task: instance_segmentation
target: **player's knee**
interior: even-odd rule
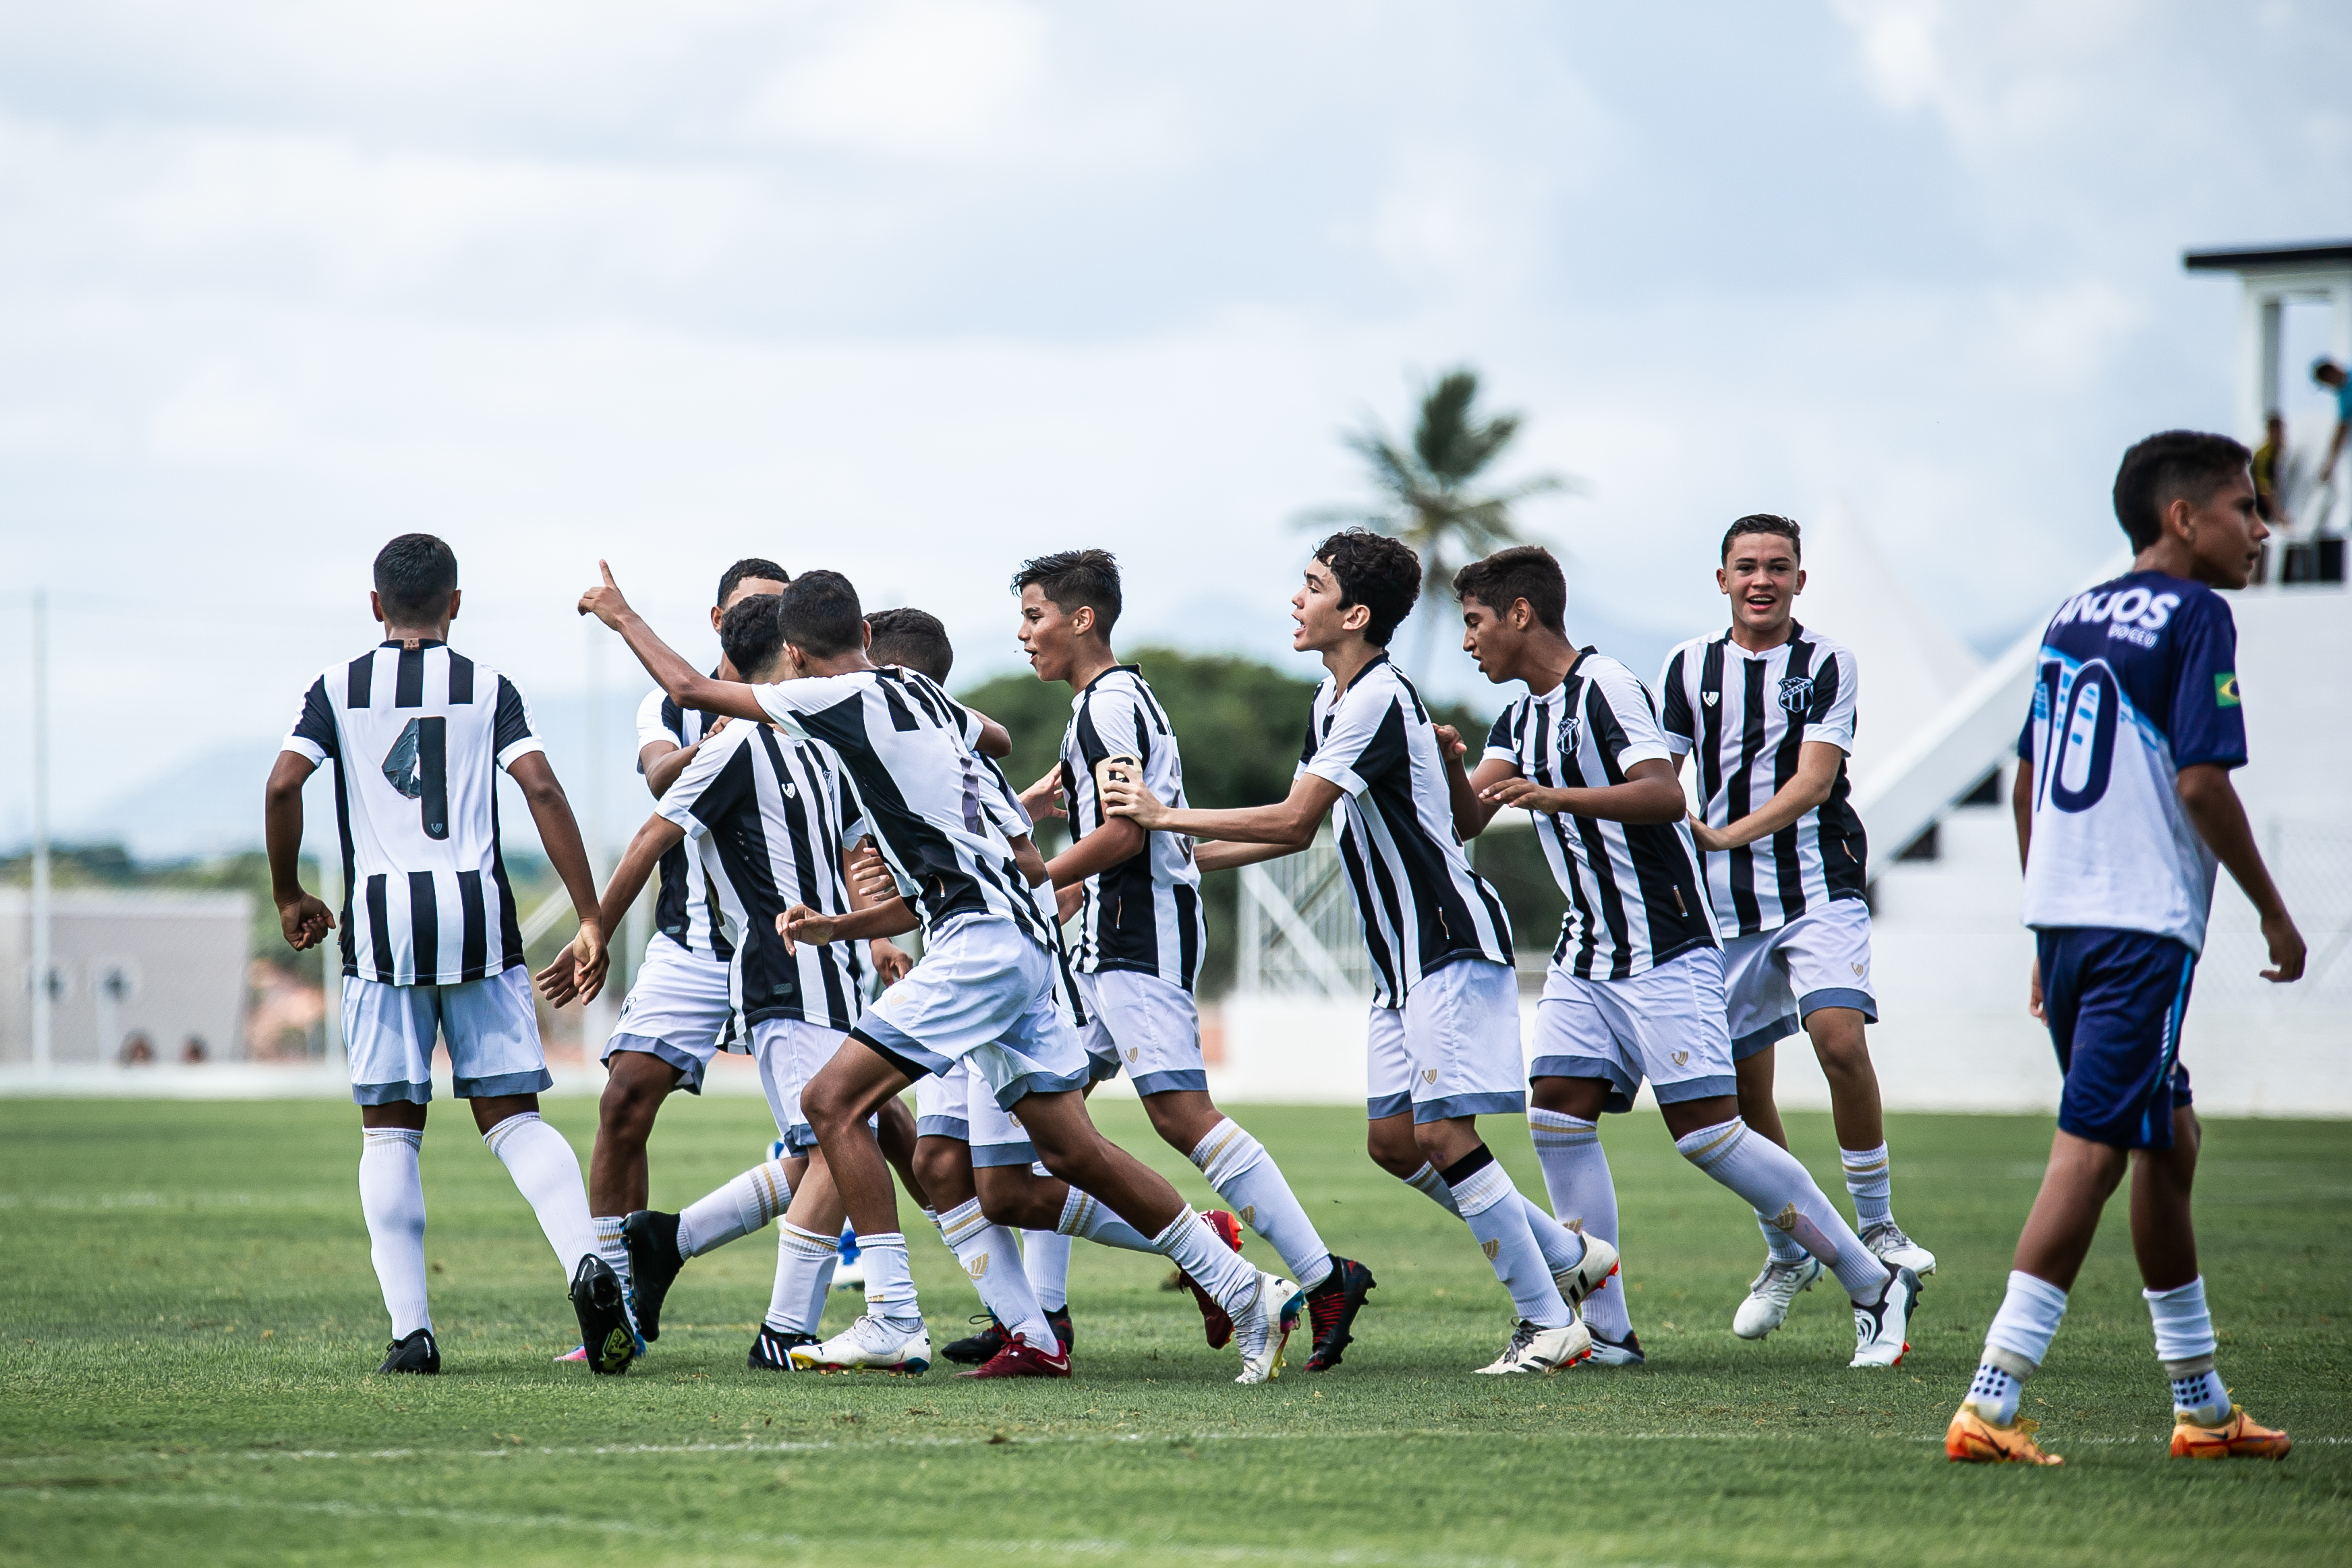
[[[838,1080],[824,1072],[821,1072],[803,1088],[802,1099],[803,1111],[814,1127],[821,1131],[841,1131],[856,1119],[854,1097]]]
[[[1373,1163],[1387,1173],[1402,1179],[1410,1179],[1426,1161],[1409,1130],[1400,1134],[1392,1134],[1375,1124],[1368,1134],[1367,1151]]]

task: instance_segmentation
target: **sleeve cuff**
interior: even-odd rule
[[[2244,753],[2200,756],[2193,755],[2175,758],[2174,767],[2176,775],[2179,769],[2193,766],[2207,765],[2217,765],[2228,769],[2232,769],[2245,766],[2248,759]]]
[[[1302,774],[1308,774],[1324,779],[1352,797],[1366,794],[1368,788],[1353,770],[1342,764],[1318,761],[1302,764],[1300,770]]]
[[[1843,726],[1812,725],[1806,727],[1802,739],[1806,743],[1825,743],[1833,745],[1851,756],[1853,733],[1851,727]]]
[[[1519,763],[1518,754],[1512,748],[1489,746],[1485,750],[1480,758],[1482,762],[1490,760],[1509,762],[1516,766]]]
[[[706,831],[701,821],[694,813],[690,804],[682,802],[673,804],[673,797],[666,796],[656,805],[655,815],[680,828],[689,841],[697,841]]]
[[[498,753],[496,760],[499,767],[510,772],[513,762],[529,754],[544,752],[543,743],[536,736],[525,736]]]
[[[1629,745],[1618,754],[1616,760],[1620,768],[1629,768],[1640,762],[1655,759],[1662,760],[1672,760],[1674,755],[1665,745],[1655,743],[1638,743]]]
[[[321,747],[307,737],[297,735],[290,735],[281,742],[281,750],[300,755],[316,766],[323,766],[327,760],[327,755]]]

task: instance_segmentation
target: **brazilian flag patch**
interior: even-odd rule
[[[2227,708],[2242,706],[2237,677],[2234,672],[2215,674],[2214,680],[2217,706]]]

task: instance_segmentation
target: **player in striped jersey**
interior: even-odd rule
[[[594,885],[578,828],[517,689],[503,675],[455,652],[446,639],[460,606],[456,557],[444,541],[425,534],[394,538],[375,558],[371,607],[385,635],[379,646],[322,674],[310,687],[268,783],[266,823],[274,895],[287,939],[299,950],[321,943],[338,919],[299,883],[303,782],[323,762],[333,761],[345,903],[341,915],[344,1033],[364,1133],[359,1183],[375,1266],[394,1332],[381,1372],[438,1373],[441,1358],[427,1304],[424,1200],[418,1157],[431,1091],[430,1055],[436,1033],[446,1042],[457,1096],[469,1100],[478,1128],[530,1201],[562,1267],[593,1371],[623,1374],[635,1353],[620,1278],[599,1255],[578,1162],[566,1140],[540,1118],[536,1095],[549,1085],[518,920],[501,852],[495,790],[500,768],[522,789],[543,845],[582,921],[576,946],[585,995],[601,988],[607,960]]]
[[[1302,1300],[1295,1284],[1248,1267],[1157,1175],[1099,1136],[1077,1092],[1088,1080],[1086,1051],[1055,998],[1055,942],[1031,891],[1047,878],[1017,804],[995,789],[988,768],[969,748],[950,699],[919,673],[871,664],[855,589],[836,572],[808,572],[781,596],[789,680],[756,685],[710,681],[675,655],[629,608],[609,572],[579,603],[620,632],[655,677],[679,704],[775,724],[831,745],[841,757],[877,843],[907,897],[843,919],[799,907],[782,925],[790,940],[820,943],[887,933],[898,920],[916,919],[924,930],[924,957],[884,994],[803,1091],[803,1106],[863,1245],[867,1265],[866,1312],[843,1335],[792,1353],[795,1364],[922,1371],[930,1358],[884,1162],[863,1126],[866,1116],[913,1081],[965,1061],[985,1074],[999,1106],[1018,1115],[1043,1161],[1060,1177],[1107,1205],[1206,1288],[1234,1319],[1245,1385],[1271,1378]]]
[[[1185,807],[1179,739],[1139,667],[1118,664],[1109,640],[1123,604],[1118,564],[1107,550],[1074,550],[1027,560],[1013,580],[1021,602],[1020,641],[1039,679],[1067,683],[1074,694],[1058,768],[1032,788],[1032,814],[1066,800],[1072,844],[1047,865],[1054,885],[1080,893],[1078,979],[1094,1019],[1087,1039],[1089,1053],[1111,1073],[1126,1069],[1157,1134],[1191,1160],[1232,1210],[1274,1247],[1307,1293],[1315,1342],[1307,1369],[1321,1372],[1339,1364],[1354,1322],[1375,1281],[1361,1263],[1331,1254],[1276,1165],[1259,1141],[1218,1110],[1209,1096],[1193,988],[1206,936],[1191,841],[1178,833],[1144,831],[1128,819],[1105,816],[1097,788],[1098,771],[1129,758],[1142,788],[1178,809]],[[1210,1343],[1220,1348],[1230,1328],[1218,1313],[1209,1319]],[[1213,1304],[1188,1281],[1205,1310]]]
[[[1664,728],[1677,757],[1696,751],[1699,798],[1693,835],[1707,857],[1709,895],[1726,944],[1727,997],[1742,1118],[1784,1149],[1787,1140],[1772,1095],[1775,1042],[1803,1028],[1829,1083],[1845,1179],[1864,1243],[1886,1262],[1929,1275],[1937,1260],[1895,1224],[1878,1085],[1864,1030],[1877,1017],[1871,986],[1865,833],[1850,803],[1846,762],[1856,724],[1858,667],[1853,653],[1796,622],[1792,607],[1805,582],[1798,524],[1760,513],[1734,521],[1724,538],[1717,585],[1732,602],[1732,626],[1719,638],[1686,641],[1669,654],[1661,678]],[[1769,1258],[1733,1319],[1737,1335],[1761,1339],[1783,1322],[1792,1300],[1820,1276],[1819,1263],[1759,1212]]]
[[[1464,646],[1491,682],[1524,681],[1529,691],[1497,717],[1474,774],[1450,765],[1455,823],[1474,837],[1506,806],[1530,811],[1548,862],[1570,902],[1538,1010],[1530,1128],[1555,1206],[1599,1240],[1616,1241],[1616,1198],[1597,1128],[1602,1111],[1625,1111],[1646,1077],[1680,1153],[1753,1205],[1835,1272],[1853,1301],[1857,1368],[1896,1364],[1919,1283],[1864,1250],[1801,1164],[1742,1124],[1724,1002],[1724,965],[1668,744],[1649,694],[1623,664],[1567,638],[1564,575],[1548,550],[1530,546],[1508,549],[1466,567],[1454,578],[1465,630]],[[1618,1285],[1588,1296],[1584,1307],[1601,1355],[1620,1365],[1642,1360]]]
[[[1387,643],[1420,592],[1419,558],[1400,541],[1349,528],[1321,541],[1292,601],[1296,650],[1319,653],[1329,674],[1317,693],[1298,773],[1284,802],[1245,810],[1196,810],[1166,804],[1137,779],[1102,781],[1103,810],[1148,830],[1219,841],[1198,854],[1203,870],[1271,859],[1306,847],[1336,807],[1339,845],[1375,971],[1368,1056],[1369,1148],[1374,1160],[1463,1218],[1513,1300],[1517,1323],[1508,1345],[1486,1374],[1549,1374],[1591,1353],[1574,1302],[1614,1269],[1613,1249],[1576,1236],[1517,1191],[1475,1130],[1478,1114],[1524,1112],[1526,1103],[1510,930],[1501,900],[1471,867],[1454,831],[1445,768],[1426,708],[1387,655]]]

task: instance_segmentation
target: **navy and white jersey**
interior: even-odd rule
[[[1299,771],[1326,779],[1343,792],[1337,805],[1339,847],[1373,967],[1375,1006],[1397,1009],[1421,977],[1463,958],[1513,963],[1512,937],[1502,899],[1472,868],[1453,823],[1449,787],[1429,716],[1413,686],[1381,653],[1342,695],[1328,675],[1316,693]]]
[[[2133,572],[2072,598],[2053,616],[2044,632],[2031,711],[2020,740],[2021,765],[2032,769],[2032,817],[2024,884],[2023,922],[2038,929],[2106,927],[2156,933],[2201,952],[2216,876],[2217,858],[2188,819],[2176,791],[2179,770],[2200,764],[2242,767],[2248,753],[2236,672],[2234,621],[2226,601],[2205,585],[2156,572]]]
[[[683,842],[664,854],[660,862],[655,922],[657,932],[694,956],[727,961],[733,951],[723,930],[714,925],[709,902],[707,884],[695,855]],[[707,731],[710,716],[698,710],[682,709],[657,688],[646,695],[637,713],[638,750],[660,741],[682,749],[696,746]]]
[[[978,722],[929,678],[908,668],[892,666],[755,686],[763,708],[789,733],[823,741],[836,752],[863,807],[865,821],[927,932],[952,915],[990,915],[1009,918],[1040,946],[1053,951],[1055,936],[1014,862],[1010,840],[1028,834],[1029,823],[1002,774],[967,743],[964,734]]]
[[[1686,822],[1632,824],[1581,816],[1531,812],[1551,873],[1570,901],[1551,960],[1582,979],[1622,979],[1645,972],[1689,951],[1717,946],[1698,855]],[[1604,788],[1623,783],[1628,770],[1643,760],[1673,758],[1649,693],[1623,664],[1587,647],[1551,692],[1523,696],[1498,716],[1487,738],[1484,758],[1510,763],[1521,776],[1546,789]]]
[[[845,800],[839,761],[823,744],[782,735],[770,727],[739,719],[709,735],[659,802],[658,814],[684,830],[694,846],[730,950],[730,983],[738,1035],[748,1037],[749,1024],[788,1019],[847,1030],[863,1012],[865,973],[853,943],[801,944],[789,955],[775,927],[775,918],[795,903],[834,915],[851,911],[841,867],[845,841],[856,827],[856,807]]]
[[[1661,676],[1662,726],[1677,757],[1696,749],[1698,813],[1710,827],[1722,829],[1759,809],[1796,776],[1802,744],[1825,741],[1850,754],[1856,725],[1859,667],[1853,652],[1794,622],[1789,641],[1760,653],[1740,648],[1729,635],[1687,641],[1671,651]],[[1841,757],[1828,799],[1767,840],[1704,856],[1717,927],[1727,936],[1772,931],[1832,900],[1864,896],[1867,844],[1863,824],[1852,806],[1845,758]]]
[[[1078,921],[1077,967],[1084,974],[1118,969],[1150,974],[1189,991],[1193,988],[1205,942],[1205,926],[1191,841],[1186,835],[1157,831],[1146,835],[1146,845],[1129,859],[1084,880]],[[1138,758],[1141,782],[1156,798],[1180,810],[1186,806],[1178,742],[1165,713],[1136,666],[1113,666],[1076,695],[1061,749],[1061,774],[1073,838],[1081,840],[1105,824],[1095,776],[1095,765],[1116,754]]]
[[[318,764],[333,760],[345,902],[338,920],[344,974],[396,985],[457,984],[478,980],[525,962],[519,919],[499,848],[496,772],[541,747],[520,694],[506,677],[435,640],[389,641],[316,678],[282,747]]]

